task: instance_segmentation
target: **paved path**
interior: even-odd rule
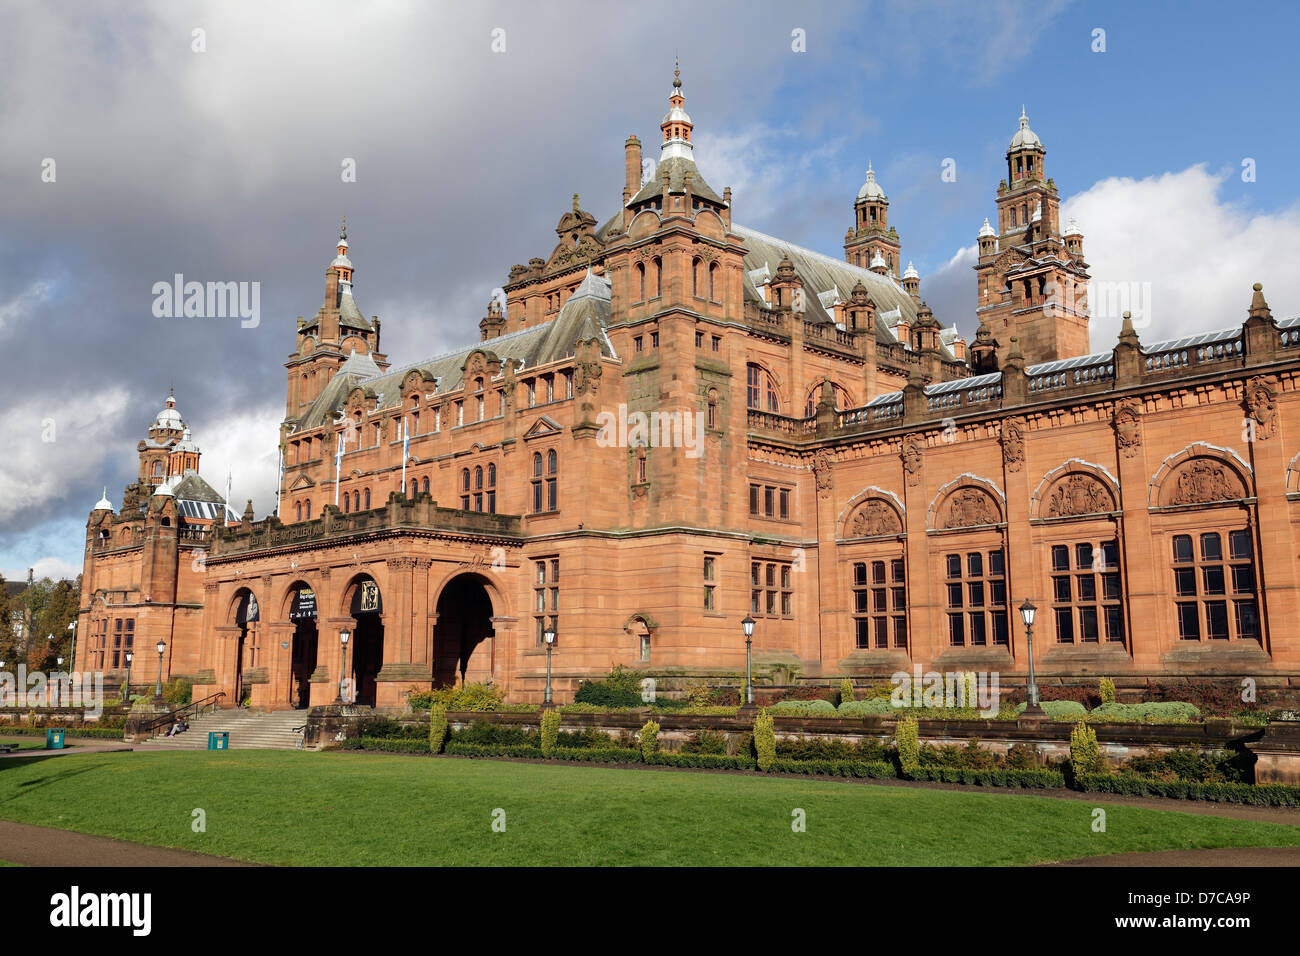
[[[175,849],[149,846],[106,837],[0,820],[0,859],[27,866],[58,867],[225,867],[256,865],[221,857]]]
[[[100,741],[87,738],[80,738],[74,743],[70,742],[64,749],[47,750],[43,748],[22,750],[18,750],[5,754],[0,754],[0,759],[15,758],[49,757],[82,754],[128,752],[134,748],[119,741],[104,740]]]
[[[1300,848],[1260,848],[1238,847],[1126,853],[1086,858],[1049,864],[1044,866],[1087,867],[1157,867],[1175,868],[1198,867],[1300,867]]]

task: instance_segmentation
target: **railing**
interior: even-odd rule
[[[183,706],[141,725],[136,733],[150,736],[152,731],[161,726],[173,722],[177,716],[187,716],[191,710],[193,716],[197,716],[204,707],[210,705],[211,709],[215,710],[217,701],[225,697],[224,692],[218,692]]]
[[[1114,368],[1112,362],[1063,369],[1042,374],[1028,376],[1028,391],[1034,394],[1061,389],[1112,381],[1114,377]]]
[[[386,505],[369,511],[342,513],[333,505],[328,505],[320,518],[283,525],[278,518],[272,517],[253,523],[250,529],[222,529],[213,537],[209,560],[219,559],[222,555],[295,545],[355,534],[402,530],[431,530],[506,537],[517,536],[522,532],[521,518],[517,515],[472,512],[440,507],[425,494],[413,500],[394,490]]]
[[[802,435],[816,432],[816,418],[797,419],[778,414],[751,409],[747,413],[747,422],[749,430],[773,431],[793,435]]]

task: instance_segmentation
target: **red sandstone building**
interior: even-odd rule
[[[756,672],[765,679],[883,675],[913,667],[1026,673],[1026,639],[1016,608],[1026,597],[1038,604],[1034,663],[1042,675],[1242,675],[1266,682],[1300,674],[1296,569],[1300,435],[1290,413],[1300,362],[1300,320],[1274,321],[1258,285],[1242,321],[1225,315],[1223,331],[1144,345],[1127,321],[1118,341],[1090,352],[1082,236],[1073,225],[1061,233],[1057,187],[1046,175],[1044,148],[1023,114],[1009,149],[994,225],[980,229],[975,341],[939,324],[922,299],[874,171],[868,171],[839,260],[735,224],[730,188],[716,193],[695,163],[691,121],[675,81],[654,174],[643,183],[641,142],[625,142],[625,189],[617,212],[602,224],[573,197],[549,255],[513,267],[473,346],[395,367],[380,350],[380,323],[357,308],[346,232],[326,273],[325,304],[295,330],[281,438],[285,467],[279,516],[238,521],[197,474],[198,456],[170,402],[140,447],[141,471],[118,513],[102,500],[88,522],[78,667],[120,672],[123,642],[133,641],[152,680],[155,641],[166,641],[162,672],[194,679],[196,698],[217,692],[270,709],[333,702],[345,673],[358,703],[396,707],[408,692],[458,681],[493,681],[516,700],[541,700],[545,671],[544,627],[554,626],[557,699],[618,662],[651,674],[735,681],[746,657],[740,619],[753,615]]]

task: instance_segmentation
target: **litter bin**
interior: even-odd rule
[[[209,731],[207,750],[229,750],[229,733],[225,732]]]
[[[64,738],[65,731],[62,729],[48,728],[46,736],[46,749],[65,749]]]

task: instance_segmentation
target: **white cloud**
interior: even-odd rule
[[[0,527],[24,512],[42,510],[62,500],[70,489],[96,484],[96,478],[113,470],[108,460],[123,453],[121,448],[103,446],[102,435],[116,433],[127,409],[128,393],[123,387],[114,387],[93,394],[73,393],[63,389],[55,400],[30,401],[2,409],[3,420],[12,425],[0,462]],[[84,502],[87,515],[94,500]]]
[[[1076,217],[1084,236],[1084,254],[1091,267],[1091,351],[1102,352],[1113,346],[1121,324],[1123,307],[1133,312],[1142,341],[1150,343],[1236,325],[1244,322],[1255,282],[1261,282],[1276,319],[1300,313],[1300,277],[1292,263],[1295,248],[1300,247],[1300,204],[1280,211],[1251,211],[1244,203],[1220,197],[1232,172],[1212,174],[1201,163],[1180,171],[1142,179],[1111,177],[1062,202],[1062,224]],[[976,246],[961,248],[947,264],[923,281],[922,290],[941,322],[956,322],[968,339],[973,337]],[[1129,305],[1116,308],[1106,289],[1131,289]]]
[[[201,452],[200,473],[224,498],[228,473],[231,480],[231,506],[237,514],[242,514],[247,499],[252,498],[255,512],[260,519],[274,510],[278,477],[278,429],[283,416],[283,406],[265,406],[225,415],[204,415],[186,416]]]
[[[1231,173],[1212,174],[1199,163],[1185,170],[1142,179],[1108,178],[1062,203],[1062,221],[1076,216],[1084,235],[1084,250],[1094,284],[1090,297],[1094,313],[1091,329],[1092,349],[1099,352],[1113,345],[1122,320],[1118,314],[1109,314],[1096,283],[1136,284],[1137,290],[1150,289],[1149,315],[1138,332],[1146,343],[1237,325],[1245,320],[1254,282],[1261,282],[1277,318],[1300,312],[1300,275],[1294,268],[1294,250],[1300,246],[1300,204],[1277,212],[1250,211],[1245,203],[1220,197]]]
[[[82,567],[58,557],[46,556],[35,560],[25,567],[0,569],[0,575],[10,582],[25,581],[28,568],[32,569],[35,581],[47,578],[55,581],[66,579],[74,580],[82,571]]]
[[[0,332],[11,322],[29,315],[34,308],[49,301],[53,291],[53,283],[39,279],[32,282],[18,294],[5,301],[0,301]]]

